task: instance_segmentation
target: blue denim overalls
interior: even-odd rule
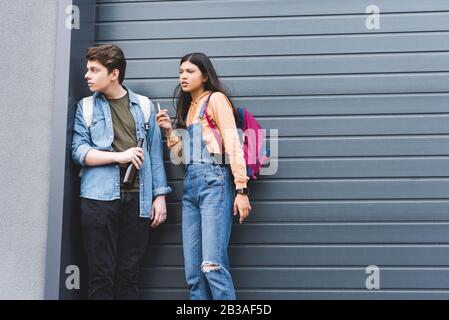
[[[230,166],[215,164],[204,143],[202,137],[201,122],[196,122],[187,127],[184,132],[182,140],[183,160],[186,165],[186,172],[184,178],[184,192],[182,202],[182,222],[183,244],[186,280],[188,284],[190,299],[194,300],[199,299],[232,300],[236,299],[232,278],[229,271],[229,264],[227,251],[232,226],[233,204],[235,197],[235,190]],[[204,103],[200,111],[200,117],[204,116]],[[204,269],[207,264],[209,268]]]

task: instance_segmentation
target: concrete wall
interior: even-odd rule
[[[58,0],[1,0],[0,5],[0,40],[2,48],[0,52],[0,137],[0,178],[0,299],[42,299],[44,295],[47,229],[49,201],[51,159],[50,155],[54,90],[54,76],[56,45]]]

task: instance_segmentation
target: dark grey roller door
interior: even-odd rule
[[[129,61],[126,84],[137,91],[148,95],[163,105],[169,104],[176,84],[179,58],[187,52],[200,51],[210,55],[237,105],[248,107],[266,128],[279,128],[279,173],[263,178],[252,186],[253,213],[249,222],[234,226],[230,248],[232,271],[239,298],[303,299],[308,298],[449,298],[449,2],[444,0],[371,0],[269,1],[125,1],[99,0],[97,7],[96,43],[115,43],[123,48]],[[175,193],[170,196],[168,223],[152,234],[142,273],[142,298],[187,298],[183,269],[180,222],[181,218],[182,170],[169,162],[166,151],[166,169]],[[366,7],[373,4],[381,9],[380,29],[368,30],[365,25]],[[367,290],[365,267],[376,264],[380,269],[380,290]]]

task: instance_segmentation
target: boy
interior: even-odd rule
[[[172,192],[167,182],[163,161],[160,129],[156,124],[153,103],[146,97],[140,96],[122,85],[125,76],[126,62],[122,49],[112,45],[104,45],[87,49],[87,71],[85,78],[93,96],[85,98],[78,103],[73,131],[72,150],[72,159],[81,166],[81,215],[83,239],[87,255],[89,280],[88,299],[136,299],[138,295],[138,266],[146,248],[150,227],[156,227],[166,220],[165,194]],[[126,170],[131,163],[137,169],[135,181],[130,185],[123,183]],[[136,147],[139,137],[144,139],[142,147]]]

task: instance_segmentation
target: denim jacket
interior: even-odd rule
[[[94,101],[92,115],[92,122],[89,129],[86,125],[83,115],[83,107],[82,100],[78,103],[75,118],[71,150],[73,160],[82,167],[80,197],[101,200],[112,200],[120,198],[120,171],[118,163],[98,166],[85,166],[85,159],[87,152],[91,149],[114,152],[112,145],[114,137],[112,119],[109,104],[103,94],[97,92],[93,94]],[[140,217],[150,218],[153,199],[158,195],[167,194],[172,191],[167,182],[164,165],[160,129],[156,123],[153,103],[150,100],[151,114],[149,121],[149,129],[145,132],[144,115],[140,108],[138,96],[128,88],[130,109],[136,125],[136,138],[144,138],[144,162],[139,172],[140,188]]]

